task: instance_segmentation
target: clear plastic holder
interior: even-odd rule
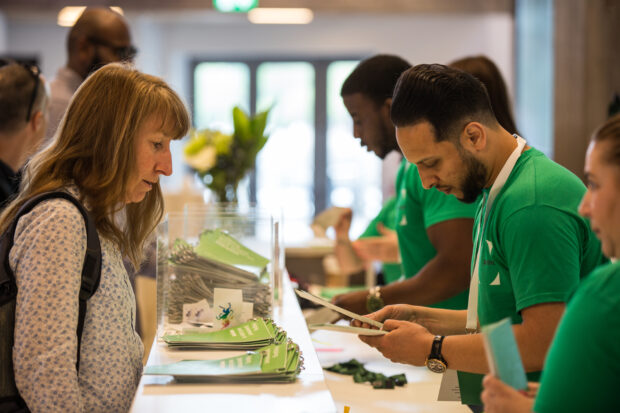
[[[272,317],[274,305],[280,305],[284,254],[281,237],[281,215],[275,215],[252,206],[240,207],[234,204],[187,204],[183,213],[169,213],[157,229],[157,337],[180,331],[187,326],[183,318],[183,304],[192,304],[205,298],[210,307],[214,307],[214,288],[242,289],[243,302],[251,302],[253,306],[253,317]],[[212,261],[195,253],[194,249],[198,244],[202,233],[209,230],[218,230],[228,235],[246,247],[269,260],[264,272],[257,268],[250,269],[242,265],[237,265],[233,268],[218,264],[216,256]],[[256,278],[252,279],[253,272]]]

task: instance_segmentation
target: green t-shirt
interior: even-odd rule
[[[405,278],[410,278],[417,274],[436,254],[435,249],[428,238],[427,229],[432,226],[441,222],[453,219],[475,217],[476,204],[466,204],[461,202],[453,196],[441,192],[434,188],[427,190],[423,187],[417,167],[404,159],[398,172],[396,181],[397,201],[396,228],[402,263]],[[435,307],[451,309],[463,309],[467,308],[468,291],[464,291],[456,296],[433,305]]]
[[[620,381],[620,264],[616,263],[599,268],[583,282],[569,303],[555,336],[547,357],[534,409],[536,413],[575,412],[620,412],[620,399],[617,394]]]
[[[479,269],[478,317],[481,327],[510,316],[514,325],[522,322],[520,311],[533,305],[552,302],[566,302],[583,277],[590,273],[594,268],[605,261],[601,253],[599,242],[591,231],[588,222],[577,213],[578,206],[586,190],[582,182],[568,170],[547,158],[542,152],[532,148],[524,152],[519,158],[505,185],[496,198],[488,217],[487,227],[483,238]],[[479,206],[474,227],[475,235],[485,206],[484,200]],[[530,381],[539,381],[540,371],[527,374]],[[468,388],[461,383],[461,393],[471,394]],[[476,242],[474,238],[474,252],[472,256],[472,270],[475,259]],[[479,404],[463,397],[462,401],[469,404]],[[485,200],[490,189],[485,189]],[[477,374],[479,385],[482,376]],[[461,382],[464,375],[459,374]]]
[[[381,236],[377,228],[377,224],[381,223],[386,227],[393,230],[395,229],[396,217],[396,198],[395,196],[388,199],[377,216],[373,219],[359,238],[363,238],[377,236]],[[386,284],[399,280],[402,275],[402,267],[400,263],[383,263],[382,268],[384,279]]]

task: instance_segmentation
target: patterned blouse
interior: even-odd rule
[[[16,276],[18,291],[16,307],[15,341],[13,356],[16,383],[20,393],[32,412],[123,412],[129,410],[142,372],[143,345],[135,330],[135,298],[118,248],[111,241],[100,236],[102,252],[102,269],[100,285],[88,302],[81,344],[79,374],[76,370],[78,303],[81,273],[86,247],[86,231],[82,215],[71,202],[61,199],[52,199],[41,203],[19,220],[16,230],[14,247],[10,250],[9,262]]]

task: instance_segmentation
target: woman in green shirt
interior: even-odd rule
[[[548,353],[539,387],[532,386],[527,395],[518,392],[491,375],[485,376],[482,397],[486,413],[509,412],[587,412],[620,411],[620,399],[616,393],[620,379],[620,296],[620,261],[596,269],[581,284],[568,305]],[[611,118],[594,133],[586,156],[585,171],[588,189],[579,208],[580,214],[589,219],[593,230],[601,241],[603,253],[608,257],[620,258],[620,152],[620,113]]]

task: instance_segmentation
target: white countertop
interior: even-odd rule
[[[352,376],[324,371],[327,384],[336,404],[338,412],[343,412],[345,406],[350,406],[350,413],[404,412],[463,413],[472,412],[469,408],[458,402],[436,401],[442,375],[430,372],[427,368],[394,363],[385,358],[376,350],[360,341],[357,336],[353,334],[322,330],[317,330],[311,335],[317,355],[323,367],[329,367],[337,363],[348,361],[353,358],[362,363],[366,369],[373,372],[382,373],[388,376],[405,373],[408,382],[405,386],[392,389],[373,389],[371,383],[354,383]]]

